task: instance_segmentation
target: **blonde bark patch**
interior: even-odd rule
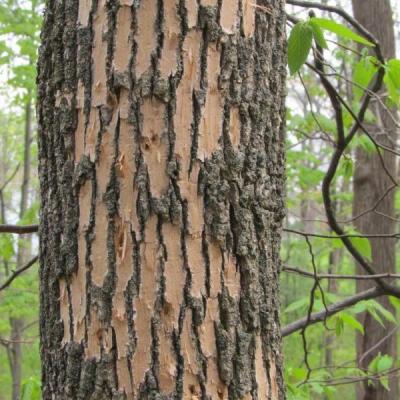
[[[90,11],[92,4],[92,0],[80,0],[79,3],[78,19],[78,23],[83,27],[87,27],[89,20]]]
[[[96,212],[96,222],[94,230],[94,239],[92,245],[92,250],[91,259],[93,267],[92,274],[93,283],[99,287],[103,285],[105,277],[108,271],[107,237],[108,227],[108,212],[107,207],[104,201],[104,196],[107,191],[107,187],[109,182],[111,169],[113,162],[115,150],[114,145],[114,137],[118,115],[116,112],[110,125],[105,131],[102,136],[102,141],[100,147],[99,161],[96,168],[97,183]]]
[[[237,150],[239,146],[241,137],[241,127],[240,114],[239,107],[235,106],[230,108],[230,137],[231,143],[234,149]]]
[[[87,154],[92,162],[96,161],[95,160],[96,145],[98,136],[100,129],[100,124],[99,111],[95,108],[91,108],[90,112],[89,119],[86,136],[85,145],[85,154]],[[81,135],[78,131],[76,135]]]
[[[106,104],[107,100],[107,86],[106,65],[107,43],[104,39],[104,34],[108,31],[108,26],[106,6],[106,0],[99,0],[98,6],[94,16],[93,28],[94,32],[94,37],[92,55],[92,105],[94,107]]]
[[[165,305],[163,311],[163,322],[167,325],[168,331],[173,328],[177,328],[180,309],[183,299],[183,292],[186,274],[183,268],[183,262],[181,248],[181,240],[180,238],[181,232],[179,227],[171,224],[165,224],[162,229],[167,255],[167,259],[165,262]]]
[[[257,2],[253,0],[242,0],[243,20],[243,30],[246,37],[250,37],[254,35],[255,27],[255,17],[256,5],[255,5]]]
[[[221,283],[222,255],[220,249],[212,242],[209,246],[210,268],[210,285],[210,296],[207,300],[206,305],[206,313],[204,321],[199,330],[199,334],[202,352],[206,358],[207,368],[207,373],[206,390],[208,395],[213,399],[228,399],[228,389],[225,384],[221,381],[218,371],[216,342],[215,329],[215,323],[219,321],[219,304],[218,295],[222,289]]]
[[[181,30],[177,12],[178,0],[164,0],[164,12],[165,16],[164,25],[164,46],[162,52],[162,56],[160,60],[160,70],[162,78],[167,78],[171,75],[175,74],[177,67],[177,53],[179,41],[179,36]]]
[[[131,41],[131,34],[132,14],[130,6],[121,6],[118,10],[117,16],[116,33],[116,42],[118,45],[115,49],[114,64],[116,72],[122,73],[128,71],[131,55],[132,42]]]
[[[201,298],[202,295],[205,295],[205,267],[203,255],[202,250],[202,240],[201,236],[191,237],[189,236],[186,241],[187,249],[188,261],[191,274],[192,281],[191,292],[192,296],[196,298]]]
[[[146,225],[144,242],[141,246],[141,282],[139,295],[134,301],[134,309],[135,313],[134,324],[137,343],[132,363],[133,367],[133,379],[136,391],[140,385],[144,378],[146,372],[149,368],[151,363],[151,353],[150,351],[152,338],[151,331],[151,321],[157,289],[157,264],[159,248],[159,244],[157,238],[157,218],[152,216]]]
[[[176,135],[175,152],[176,156],[181,164],[181,174],[180,179],[187,180],[189,169],[189,157],[191,146],[191,139],[190,135],[191,125],[193,121],[193,107],[192,98],[193,90],[199,89],[200,69],[200,57],[201,31],[191,30],[185,38],[183,45],[183,74],[181,82],[177,89],[176,110],[174,117],[174,123]]]
[[[134,184],[134,179],[136,171],[136,163],[135,158],[137,147],[134,140],[133,133],[133,127],[129,124],[127,120],[121,117],[120,124],[120,153],[116,165],[117,175],[119,180],[120,190],[119,213],[123,223],[130,223],[130,227],[137,233],[139,230],[139,223],[135,207],[137,196],[137,190]],[[120,110],[120,117],[122,113]]]
[[[272,354],[271,354],[269,358],[269,380],[271,383],[271,400],[279,400],[279,388],[277,382],[277,377],[276,362]]]
[[[89,224],[91,202],[92,200],[92,183],[88,181],[80,188],[79,195],[79,216],[78,239],[78,269],[71,282],[71,289],[72,307],[74,318],[74,340],[80,342],[84,337],[84,321],[86,309],[86,274],[87,270],[86,261],[86,231]]]
[[[182,354],[184,361],[183,396],[186,399],[200,399],[201,391],[199,380],[197,378],[200,366],[196,357],[196,350],[194,340],[193,341],[192,325],[193,317],[192,312],[189,308],[185,315],[183,330],[181,339],[182,347]]]
[[[141,109],[143,124],[141,142],[141,147],[146,164],[149,172],[151,192],[153,196],[159,197],[168,188],[169,179],[166,170],[168,146],[168,142],[166,133],[165,116],[166,109],[164,104],[155,99],[146,99]]]
[[[224,283],[228,290],[231,297],[238,299],[240,295],[240,274],[237,268],[237,264],[236,259],[232,256],[228,256],[228,259],[224,269]]]
[[[144,73],[146,72],[151,65],[151,56],[157,44],[157,37],[155,29],[155,25],[157,14],[158,5],[157,4],[157,0],[148,0],[144,1],[141,1],[137,14],[138,25],[135,40],[138,45],[137,49],[137,53],[135,73],[138,78]]]
[[[62,278],[59,282],[60,294],[59,302],[60,306],[60,316],[62,320],[64,328],[64,332],[63,343],[64,344],[68,343],[71,339],[69,334],[70,330],[70,325],[69,306],[68,295],[66,281]]]
[[[221,381],[218,370],[217,355],[215,328],[214,329],[215,323],[219,321],[219,304],[218,299],[213,299],[211,298],[207,300],[207,308],[205,320],[200,329],[200,339],[202,351],[206,359],[207,371],[206,391],[208,396],[213,399],[228,399],[228,387]]]
[[[181,305],[183,301],[183,293],[185,281],[185,275],[181,251],[180,235],[180,231],[179,227],[171,224],[165,224],[162,228],[162,232],[167,255],[167,259],[165,262],[165,303],[161,313],[161,326],[159,336],[160,346],[159,350],[160,356],[160,366],[159,383],[162,393],[167,394],[171,393],[175,389],[176,381],[176,365],[177,361],[173,349],[172,334],[174,329],[178,329],[178,322]]]
[[[269,389],[269,385],[265,369],[263,357],[263,352],[261,339],[259,335],[257,335],[256,340],[255,361],[256,379],[258,387],[258,399],[260,400],[268,398]]]
[[[117,281],[115,295],[113,299],[112,324],[115,329],[115,331],[118,353],[118,358],[121,360],[126,360],[127,350],[129,343],[128,324],[126,312],[125,290],[133,272],[133,254],[132,250],[133,246],[131,235],[131,226],[129,222],[120,220],[117,223],[116,236],[115,238],[116,242],[115,246],[116,250],[116,275]],[[129,382],[125,382],[127,385]]]
[[[79,109],[78,111],[77,118],[77,125],[75,133],[75,152],[74,159],[78,162],[84,154],[85,152],[85,115],[83,109]]]
[[[105,352],[110,352],[112,347],[112,336],[111,332],[102,325],[95,310],[90,311],[90,324],[88,328],[88,340],[87,344],[85,348],[85,352],[86,358],[92,358],[99,359],[101,354],[101,349],[103,348]]]
[[[238,0],[223,0],[221,8],[220,20],[220,24],[224,32],[228,34],[232,34],[237,31],[238,19]]]
[[[211,44],[207,50],[207,73],[208,83],[205,104],[201,120],[199,131],[199,140],[198,157],[203,161],[219,148],[218,141],[221,135],[222,131],[223,109],[221,93],[218,88],[218,80],[220,72],[220,52],[215,44]]]
[[[134,389],[132,385],[131,374],[129,370],[128,365],[127,359],[124,357],[117,360],[117,371],[119,388],[119,392],[126,394],[126,400],[134,400],[136,397],[134,393]]]
[[[198,5],[197,0],[186,0],[187,19],[188,23],[188,27],[189,29],[194,27],[197,25],[198,11]]]

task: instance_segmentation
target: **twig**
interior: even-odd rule
[[[15,271],[14,272],[0,287],[0,291],[4,290],[5,289],[21,274],[27,270],[31,267],[37,262],[39,257],[37,256],[32,259],[25,265],[19,269]]]
[[[400,238],[400,233],[386,234],[344,234],[346,233],[335,235],[331,235],[312,233],[300,231],[288,228],[284,228],[283,231],[289,233],[300,235],[306,237],[311,237],[327,239],[339,239],[362,238],[376,238],[391,239],[396,238],[396,239]]]
[[[316,274],[297,268],[286,265],[282,266],[282,271],[290,273],[294,273],[302,276],[311,278],[315,279],[316,278],[320,280],[323,279],[336,279],[359,280],[374,280],[378,278],[391,279],[400,279],[400,274],[384,273],[372,275],[357,275],[335,274]]]
[[[8,185],[13,179],[17,173],[19,169],[20,165],[19,163],[13,172],[8,179],[6,179],[2,186],[1,185],[0,192],[1,192],[5,190],[5,189]]]

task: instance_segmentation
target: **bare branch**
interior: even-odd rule
[[[31,267],[37,262],[39,257],[37,256],[35,256],[35,257],[28,262],[28,263],[19,269],[15,271],[14,272],[0,287],[0,291],[4,290],[5,289],[9,286],[10,286],[13,281],[21,274],[27,270]]]
[[[334,304],[328,305],[326,310],[319,311],[311,314],[311,315],[298,320],[282,328],[281,332],[283,337],[288,336],[300,330],[304,329],[305,326],[310,326],[319,322],[323,321],[327,318],[332,316],[343,310],[348,308],[356,304],[361,301],[370,300],[389,293],[380,287],[375,287],[362,292],[356,294]]]
[[[6,224],[4,225],[0,225],[0,233],[24,234],[34,233],[38,232],[38,225],[29,225],[23,226]]]
[[[338,235],[329,235],[312,233],[300,231],[288,228],[284,228],[283,231],[289,233],[300,235],[306,237],[311,237],[327,239],[335,239],[366,238],[383,238],[392,239],[396,238],[396,239],[400,238],[400,233],[386,234],[345,234],[345,233]]]
[[[378,278],[385,279],[400,279],[400,274],[385,273],[372,275],[357,275],[335,274],[316,274],[297,268],[286,265],[283,265],[282,271],[290,273],[293,273],[309,278],[321,280],[322,279],[335,279],[358,280],[374,280]]]

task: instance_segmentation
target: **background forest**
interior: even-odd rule
[[[311,312],[323,312],[327,307],[368,288],[359,286],[362,279],[355,279],[358,272],[353,256],[327,222],[322,191],[329,164],[337,147],[336,138],[339,134],[333,104],[318,70],[318,51],[326,46],[323,70],[340,99],[345,98],[349,107],[343,116],[343,124],[346,131],[353,125],[367,88],[379,68],[379,60],[369,52],[370,44],[354,33],[354,28],[336,13],[321,9],[314,10],[320,23],[309,24],[309,8],[296,6],[294,1],[288,1],[288,33],[292,32],[289,42],[289,65],[292,73],[288,80],[287,121],[287,214],[282,249],[281,295],[286,379],[289,399],[354,399],[357,385],[366,381],[371,385],[380,385],[389,390],[392,383],[398,386],[399,363],[395,351],[374,353],[373,344],[360,361],[356,348],[356,335],[364,336],[373,325],[364,325],[360,316],[367,313],[375,323],[387,330],[386,340],[400,338],[396,313],[400,312],[400,300],[390,296],[387,304],[372,298],[354,303],[325,321],[311,326]],[[38,221],[38,193],[35,106],[35,76],[43,3],[39,0],[0,0],[0,173],[0,224],[36,225]],[[20,235],[1,233],[0,238],[0,400],[40,400],[40,372],[38,330],[38,266],[36,262],[37,238],[35,233]],[[330,186],[335,215],[344,227],[352,246],[364,257],[371,260],[375,226],[365,229],[372,214],[379,212],[378,206],[366,213],[361,209],[363,223],[359,225],[354,208],[357,203],[354,193],[357,175],[356,154],[360,149],[367,158],[380,153],[373,139],[366,132],[355,135],[344,152]],[[398,126],[397,110],[400,96],[400,61],[393,57],[385,65],[387,72],[383,88],[374,99],[389,110],[394,132]],[[394,25],[398,48],[400,44],[400,6],[397,1],[392,1]],[[396,243],[397,235],[390,238],[396,248],[395,271],[381,271],[383,275],[390,272],[392,280],[399,277],[400,269],[400,248]],[[325,6],[341,7],[352,15],[351,1],[323,0]],[[396,231],[399,225],[400,194],[397,190],[395,197],[395,212],[390,217]],[[368,110],[364,120],[367,127],[379,125],[381,115]],[[304,317],[302,329],[291,332],[290,323]],[[398,137],[390,144],[398,151]],[[389,193],[394,194],[397,186],[395,182]],[[303,66],[307,55],[309,63]],[[361,233],[370,232],[368,238]]]

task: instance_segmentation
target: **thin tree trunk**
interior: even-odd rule
[[[285,20],[282,0],[260,1],[257,9],[250,1],[230,0],[156,0],[86,1],[47,1],[39,63],[39,104],[41,207],[40,235],[41,245],[41,349],[43,380],[43,399],[284,399],[279,318],[278,278],[280,234],[284,209],[283,144],[284,136]]]
[[[371,209],[382,195],[393,184],[383,168],[377,153],[369,154],[359,148],[356,155],[356,163],[354,177],[354,203],[353,212],[355,217],[365,210]],[[376,36],[382,47],[384,56],[392,59],[395,55],[395,43],[392,12],[389,0],[353,0],[353,6],[355,18]],[[357,352],[360,368],[366,368],[374,357],[380,352],[397,359],[396,335],[387,336],[391,326],[382,327],[370,314],[366,313],[361,316],[365,331],[364,335],[357,334]],[[395,232],[394,211],[394,191],[391,191],[380,204],[374,212],[369,212],[364,216],[357,219],[355,225],[360,232],[367,234],[387,234]],[[378,238],[370,240],[372,251],[372,262],[377,273],[386,272],[395,272],[395,239],[388,240]],[[389,115],[379,104],[375,103],[371,108],[377,119],[376,125],[368,127],[378,142],[391,147],[396,139],[396,129]],[[389,380],[390,392],[380,384],[368,385],[367,381],[357,389],[357,399],[362,400],[395,400],[399,399],[398,381],[397,374],[392,374]],[[384,164],[392,176],[396,178],[396,167],[395,156],[388,152],[383,152]],[[372,284],[365,281],[357,281],[357,291],[364,291]],[[388,311],[395,312],[388,299],[379,300]],[[381,346],[375,345],[384,338]],[[375,346],[374,351],[368,351]]]
[[[25,321],[21,318],[10,317],[11,336],[10,351],[12,383],[12,400],[20,400],[21,392],[22,370],[22,332]],[[22,182],[20,196],[21,195],[19,217],[22,219],[29,206],[30,173],[31,167],[31,152],[32,130],[32,110],[30,96],[26,103],[25,112],[25,124],[24,147],[23,172]],[[24,265],[28,255],[29,247],[24,239],[20,239],[18,243],[16,268],[18,269]]]

